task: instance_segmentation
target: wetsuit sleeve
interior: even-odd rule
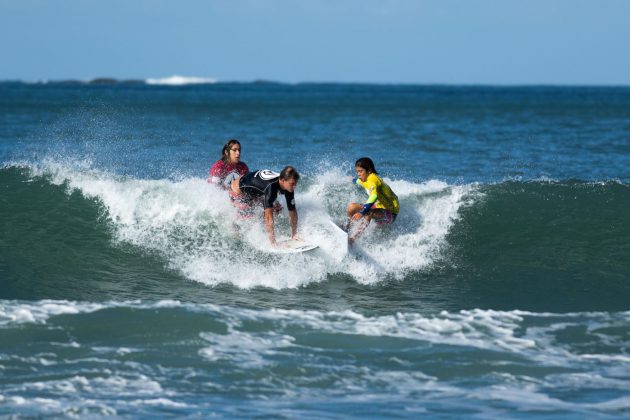
[[[278,195],[279,185],[278,187],[277,181],[276,183],[268,187],[265,191],[263,203],[265,209],[269,208],[273,208]]]
[[[285,191],[284,193],[286,201],[287,207],[287,208],[289,211],[294,210],[296,209],[294,197],[294,193],[292,192]]]

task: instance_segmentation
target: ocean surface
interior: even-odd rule
[[[435,86],[329,84],[213,83],[169,86],[145,83],[5,83],[0,85],[0,417],[60,417],[379,418],[630,418],[630,88]],[[296,195],[301,236],[321,248],[306,254],[276,255],[259,250],[265,239],[260,216],[234,229],[235,212],[224,193],[205,182],[208,170],[229,138],[240,139],[249,169],[274,169],[293,164],[302,174]],[[369,227],[356,250],[344,256],[331,235],[329,220],[343,221],[346,204],[366,198],[349,183],[355,159],[368,155],[401,201],[401,213],[392,227]],[[280,236],[290,233],[285,213],[276,222]]]

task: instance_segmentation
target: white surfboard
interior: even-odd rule
[[[277,245],[274,247],[267,243],[264,251],[271,253],[283,254],[300,253],[310,251],[318,248],[318,245],[310,244],[306,242],[295,240],[288,239],[284,240],[277,241]]]
[[[338,225],[334,221],[328,220],[332,228],[333,239],[334,239],[336,244],[345,256],[348,252],[348,235],[346,231],[345,231]]]

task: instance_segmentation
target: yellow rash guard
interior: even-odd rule
[[[399,210],[399,205],[398,198],[388,185],[384,182],[375,173],[370,173],[364,183],[358,177],[355,182],[358,186],[364,187],[369,196],[360,213],[364,215],[369,212],[372,207],[389,210],[392,214],[398,214]]]

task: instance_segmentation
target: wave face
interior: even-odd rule
[[[496,308],[513,308],[513,302],[518,301],[520,307],[536,310],[548,310],[552,308],[567,310],[620,310],[626,308],[630,290],[627,280],[630,276],[630,213],[624,210],[630,203],[630,185],[616,182],[591,183],[574,181],[558,182],[508,182],[479,188],[479,192],[484,197],[471,207],[462,209],[461,216],[462,222],[455,226],[449,237],[456,259],[461,263],[457,275],[472,281],[474,293],[482,293],[485,298],[481,306]]]
[[[449,228],[458,217],[457,213],[474,187],[453,187],[441,182],[417,184],[401,181],[392,182],[407,210],[399,215],[400,223],[383,233],[372,227],[368,231],[359,257],[352,255],[345,258],[339,256],[339,244],[330,238],[329,219],[343,217],[347,197],[357,195],[345,177],[329,172],[305,180],[297,198],[300,214],[301,234],[321,247],[317,255],[301,254],[274,257],[258,250],[257,244],[267,240],[258,214],[253,222],[243,222],[241,227],[234,225],[235,213],[224,192],[214,188],[203,179],[186,179],[178,181],[125,178],[93,170],[69,169],[61,165],[51,164],[42,168],[9,167],[2,170],[2,176],[13,194],[3,216],[9,225],[23,226],[7,239],[7,244],[37,244],[38,248],[28,253],[33,260],[27,264],[6,257],[6,263],[18,270],[43,259],[50,260],[50,249],[57,249],[58,257],[75,259],[85,262],[87,271],[96,264],[111,264],[102,258],[104,251],[111,252],[114,261],[130,247],[143,254],[159,258],[165,267],[191,280],[210,286],[227,284],[241,288],[262,286],[276,289],[294,288],[324,281],[332,276],[344,275],[363,285],[404,279],[410,273],[427,269],[438,260]],[[60,261],[52,271],[49,265],[47,276],[67,277],[77,266]],[[278,223],[280,234],[289,235],[285,214]],[[128,264],[128,258],[123,258],[120,265],[111,260],[112,270]],[[63,241],[53,232],[64,232]],[[41,207],[33,209],[32,202],[41,203]],[[18,257],[27,249],[13,251]]]
[[[362,286],[375,287],[443,281],[442,286],[457,289],[449,305],[454,308],[478,307],[541,310],[623,310],[630,296],[625,280],[630,274],[630,217],[624,210],[630,205],[630,186],[621,183],[547,182],[507,182],[494,185],[453,186],[437,181],[419,183],[388,181],[398,193],[403,209],[395,225],[389,229],[369,228],[359,250],[344,257],[339,255],[339,244],[332,237],[327,221],[342,217],[348,196],[361,199],[342,175],[332,170],[304,179],[297,198],[303,235],[321,247],[318,253],[271,257],[256,245],[266,241],[259,214],[254,220],[234,225],[235,214],[224,193],[207,184],[204,179],[144,180],[51,163],[36,167],[6,167],[1,176],[11,195],[2,211],[8,232],[4,240],[3,265],[10,287],[3,289],[3,298],[31,299],[47,295],[45,291],[34,292],[46,278],[58,298],[85,299],[92,295],[72,294],[76,282],[105,282],[130,281],[137,277],[179,277],[208,286],[231,286],[244,290],[256,287],[291,289],[345,279]],[[280,234],[289,235],[286,214],[277,222]]]

